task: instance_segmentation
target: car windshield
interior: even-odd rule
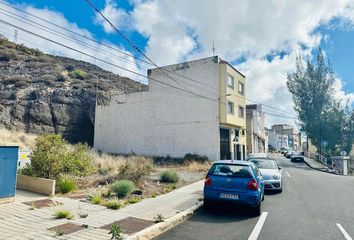
[[[250,167],[251,166],[239,165],[233,164],[229,164],[217,163],[219,164],[214,164],[211,168],[209,172],[209,174],[213,175],[222,176],[234,177],[243,178],[251,178],[253,177],[252,174]]]
[[[257,160],[255,159],[250,161],[253,162],[258,168],[263,169],[277,169],[278,167],[275,161],[273,160]]]

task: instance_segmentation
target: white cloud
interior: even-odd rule
[[[106,0],[104,9],[100,11],[102,12],[102,14],[110,20],[115,27],[120,28],[128,28],[129,26],[129,16],[127,12],[119,8],[118,5],[115,1],[111,0]],[[115,32],[115,31],[109,23],[98,13],[97,12],[94,21],[95,23],[103,26],[104,30],[108,33],[112,33]]]
[[[344,105],[349,104],[347,105],[352,106],[354,103],[354,93],[346,93],[343,89],[343,82],[342,80],[337,78],[335,81],[334,88],[335,92],[334,95],[336,99],[341,100],[342,104]]]
[[[1,20],[5,21],[46,38],[50,39],[88,54],[95,57],[87,56],[51,42],[21,30],[17,29],[17,42],[22,43],[30,47],[37,48],[45,52],[50,54],[68,57],[93,63],[105,69],[136,80],[143,80],[133,74],[108,64],[101,62],[94,58],[99,58],[116,65],[138,72],[140,71],[134,58],[126,54],[131,54],[123,48],[107,42],[105,44],[119,49],[121,53],[77,35],[54,26],[48,23],[35,18],[6,6],[1,5],[1,8],[13,12],[21,16],[22,20],[18,20],[12,17],[12,15],[0,9]],[[89,38],[94,39],[94,36],[87,30],[79,27],[74,23],[69,22],[62,14],[45,8],[41,9],[35,8],[31,6],[19,5],[18,7],[36,16],[40,16],[41,18]],[[14,40],[14,32],[15,28],[0,22],[0,34],[2,34],[11,40]],[[28,20],[35,22],[37,26],[29,24]],[[66,37],[61,36],[65,33]],[[41,27],[37,24],[39,24],[45,27]],[[60,33],[52,32],[53,30]]]

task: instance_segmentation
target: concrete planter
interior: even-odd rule
[[[56,195],[55,194],[55,187],[56,181],[54,180],[47,179],[34,177],[23,175],[17,175],[17,189],[43,194],[50,196]]]

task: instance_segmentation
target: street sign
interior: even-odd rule
[[[347,154],[347,152],[345,151],[341,151],[340,154],[342,156],[346,156]]]

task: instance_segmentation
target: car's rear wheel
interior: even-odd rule
[[[254,216],[259,216],[261,213],[261,202],[257,205],[259,206],[257,206],[252,209],[253,211]]]
[[[204,199],[204,201],[203,205],[204,209],[208,210],[209,209],[210,209],[212,204],[210,200]]]

